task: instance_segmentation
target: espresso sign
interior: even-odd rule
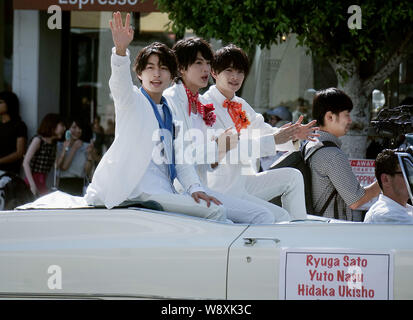
[[[62,10],[71,11],[110,11],[133,12],[150,12],[159,11],[154,3],[154,0],[144,0],[146,1],[138,0],[40,0],[36,1],[30,0],[14,0],[13,5],[14,9],[39,10],[46,10],[53,5],[58,5]]]

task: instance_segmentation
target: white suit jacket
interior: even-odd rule
[[[135,195],[138,187],[138,193],[146,191],[139,189],[139,184],[147,169],[158,139],[153,137],[159,126],[150,103],[138,88],[132,83],[130,64],[129,49],[126,56],[117,56],[113,47],[111,59],[112,74],[109,83],[110,88],[114,101],[116,117],[115,138],[111,146],[104,155],[96,169],[91,183],[88,187],[85,198],[88,204],[97,205],[103,204],[109,209],[128,199],[133,191]],[[177,177],[186,190],[194,183],[200,183],[194,167],[190,165],[176,165]]]
[[[197,145],[195,147],[203,151],[201,159],[193,157],[195,159],[185,158],[185,154],[182,154],[193,144],[191,132],[188,131],[192,128],[193,124],[188,112],[188,105],[189,103],[185,89],[182,83],[176,83],[164,91],[164,96],[167,100],[176,121],[180,125],[181,135],[176,139],[175,146],[179,145],[176,153],[184,160],[195,160],[193,162],[196,166],[197,173],[203,185],[207,186],[206,173],[210,167],[210,164],[217,162],[217,146],[215,142],[207,139],[207,131],[209,127],[205,125],[201,128],[202,134],[205,139],[201,141],[197,141]],[[204,104],[206,103],[200,95],[200,102]]]
[[[258,157],[270,156],[276,154],[277,151],[293,151],[294,147],[291,141],[281,145],[275,145],[273,134],[280,130],[264,122],[264,117],[260,114],[255,112],[251,106],[242,98],[236,96],[231,100],[242,104],[242,109],[246,111],[250,124],[247,129],[241,131],[241,136],[248,134],[253,145],[259,143],[259,152]],[[226,164],[219,164],[216,169],[207,173],[208,187],[219,192],[240,195],[245,191],[245,183],[247,175],[256,173],[255,163],[251,162],[247,163],[230,164],[228,160]],[[226,108],[222,106],[226,98],[213,84],[209,89],[202,97],[206,103],[213,103],[217,119],[214,125],[214,129],[226,129],[230,127],[235,127],[233,122]],[[258,136],[252,135],[253,129],[258,129]]]

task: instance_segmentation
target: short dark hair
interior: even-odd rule
[[[375,175],[379,185],[382,190],[381,174],[386,173],[384,174],[394,175],[397,170],[397,168],[399,164],[398,158],[394,150],[388,149],[386,149],[377,155],[375,162]]]
[[[12,121],[20,120],[19,107],[19,102],[18,98],[16,94],[10,91],[4,91],[0,92],[0,99],[4,101],[7,106],[7,112],[10,117]]]
[[[249,70],[249,62],[248,57],[244,51],[240,48],[232,44],[231,44],[217,50],[215,54],[215,58],[212,65],[212,69],[218,74],[224,70],[231,67],[237,70],[243,71],[246,76]]]
[[[43,118],[37,131],[38,134],[44,137],[52,137],[57,126],[60,123],[64,124],[64,121],[62,117],[58,114],[53,113],[49,113]]]
[[[194,37],[189,38],[180,40],[174,45],[172,49],[175,53],[177,60],[179,69],[183,69],[185,70],[196,61],[198,52],[200,52],[203,58],[213,63],[214,57],[214,53],[209,43],[202,38]]]
[[[177,64],[175,55],[173,51],[169,47],[162,43],[158,42],[154,42],[140,50],[140,51],[135,60],[133,68],[137,75],[141,75],[142,71],[146,68],[149,58],[152,54],[156,54],[159,58],[160,64],[166,66],[169,70],[171,74],[172,79],[176,77],[177,73]]]
[[[353,108],[353,104],[349,96],[343,91],[336,88],[330,88],[317,91],[315,95],[313,100],[313,104],[312,115],[319,125],[324,125],[324,117],[327,112],[330,111],[334,114],[338,115],[341,111],[347,111],[351,112]]]

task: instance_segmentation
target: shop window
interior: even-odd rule
[[[108,20],[112,18],[112,12],[92,12],[70,11],[70,33],[69,38],[70,44],[69,55],[70,93],[69,97],[70,101],[68,114],[79,115],[90,123],[95,122],[96,131],[100,131],[108,135],[107,143],[103,143],[102,153],[108,148],[113,137],[115,118],[114,107],[108,84],[110,76],[110,59],[113,42]],[[140,49],[155,41],[159,41],[168,44],[171,48],[175,41],[175,35],[165,28],[168,22],[166,14],[154,12],[152,13],[133,13],[131,23],[135,31],[134,39],[129,47],[132,63]],[[136,75],[132,74],[133,81],[137,85],[139,84]],[[122,14],[124,20],[126,12]],[[96,134],[91,136],[96,137]]]

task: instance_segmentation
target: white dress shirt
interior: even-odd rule
[[[141,190],[149,194],[153,194],[174,193],[174,189],[170,181],[168,172],[168,168],[165,164],[167,160],[166,159],[165,155],[161,155],[163,164],[158,164],[152,159],[140,183],[139,187],[132,192],[130,198],[138,197]],[[158,104],[157,107],[162,120],[164,120],[164,114],[162,104]],[[157,148],[161,148],[160,144],[163,143],[159,140],[157,144]]]

